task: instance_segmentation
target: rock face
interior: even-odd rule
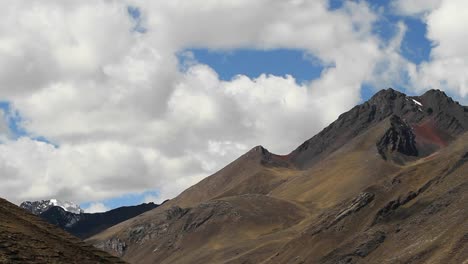
[[[255,146],[251,151],[253,156],[259,156],[260,158],[260,163],[263,165],[271,167],[289,167],[293,166],[288,162],[288,156],[282,156],[274,154],[270,152],[265,148],[262,146]]]
[[[416,146],[415,135],[413,132],[411,127],[399,117],[395,115],[390,117],[390,127],[385,133],[382,138],[378,141],[376,145],[379,153],[384,159],[387,159],[389,154],[393,152],[397,152],[409,156],[418,156],[418,151]]]
[[[116,253],[117,256],[123,256],[127,247],[125,243],[126,242],[124,242],[117,238],[113,238],[111,239],[110,239],[101,243],[95,244],[95,248],[96,247],[99,249]]]
[[[464,263],[468,258],[468,211],[466,205],[468,201],[468,113],[465,108],[436,89],[419,96],[408,96],[389,88],[379,92],[368,101],[343,114],[334,122],[288,155],[278,156],[258,145],[221,170],[196,184],[162,206],[106,230],[86,240],[132,263],[191,264],[220,263],[228,264],[253,263],[327,263],[444,263],[453,264]]]

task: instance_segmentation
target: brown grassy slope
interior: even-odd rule
[[[124,253],[123,258],[137,263],[152,263],[156,261],[160,263],[219,263],[229,259],[234,259],[248,251],[253,250],[264,258],[268,257],[271,251],[281,245],[285,238],[290,237],[298,233],[291,229],[307,216],[306,212],[299,206],[289,202],[262,195],[240,195],[206,202],[190,209],[175,208],[152,215],[150,223],[147,218],[137,217],[134,221],[128,222],[126,228],[111,228],[92,239],[96,246],[109,250],[105,242],[108,238],[117,237],[129,244],[129,249]],[[258,251],[264,249],[263,253]]]
[[[291,259],[297,258],[298,263],[463,263],[468,260],[468,213],[466,207],[468,200],[468,135],[467,133],[438,154],[435,158],[425,161],[417,161],[401,168],[401,170],[362,190],[375,196],[359,210],[341,217],[353,200],[346,201],[324,211],[306,228],[305,232],[288,243],[265,263],[290,263]]]
[[[341,149],[333,153],[296,177],[281,185],[272,191],[271,195],[283,199],[295,201],[315,211],[329,208],[345,200],[351,199],[362,190],[380,180],[386,175],[394,173],[401,168],[397,165],[383,160],[378,154],[375,145],[375,143],[388,127],[388,122],[385,120],[378,125],[371,128],[366,132],[345,144]]]
[[[119,259],[97,249],[92,246],[85,243],[56,227],[31,214],[9,202],[0,198],[0,263],[125,263]]]
[[[259,181],[255,178],[268,178],[268,182],[262,182],[266,186],[258,186],[258,192],[252,192],[248,191],[243,193],[260,193],[267,192],[269,189],[278,184],[287,176],[283,174],[270,175],[269,169],[293,168],[289,162],[285,161],[283,157],[270,153],[261,146],[256,146],[248,152],[219,171],[208,177],[184,191],[174,199],[170,200],[162,205],[160,211],[175,205],[182,207],[190,207],[217,197],[225,196],[229,193],[242,193],[242,185],[249,181]],[[235,192],[234,188],[240,189]]]

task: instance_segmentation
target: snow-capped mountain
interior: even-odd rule
[[[84,212],[80,207],[80,206],[72,202],[65,201],[61,201],[56,199],[49,199],[51,200],[32,201],[34,202],[28,201],[24,201],[26,202],[21,203],[20,207],[27,210],[32,213],[36,215],[39,215],[46,211],[50,208],[56,206],[63,208],[65,211],[70,212],[76,214],[80,214]]]

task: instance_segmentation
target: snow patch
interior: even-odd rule
[[[420,106],[423,106],[422,103],[421,103],[418,101],[414,99],[412,99],[413,102]]]

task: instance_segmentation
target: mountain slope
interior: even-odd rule
[[[439,91],[431,90],[421,96],[411,97],[390,89],[379,92],[368,101],[341,115],[336,121],[286,156],[277,156],[260,147],[256,147],[223,169],[188,189],[166,204],[108,229],[88,240],[95,245],[134,263],[217,263],[463,263],[467,258],[468,213],[465,205],[468,182],[468,108],[460,105]],[[223,212],[232,212],[236,214],[226,216]],[[116,245],[126,245],[116,251]]]
[[[177,205],[183,207],[192,206],[197,204],[223,195],[229,193],[231,189],[247,181],[251,180],[266,171],[279,170],[286,168],[292,169],[292,164],[283,156],[273,154],[261,146],[256,146],[233,162],[214,174],[204,179],[199,183],[187,189],[174,199],[165,203],[163,207],[168,208],[173,205]],[[274,185],[276,181],[280,181],[284,175],[277,177],[272,176],[271,183]]]
[[[85,243],[54,226],[45,222],[37,216],[33,215],[5,200],[0,199],[0,263],[125,263],[117,258],[116,258]]]
[[[85,239],[102,231],[112,226],[131,218],[158,207],[158,205],[152,203],[143,204],[134,206],[121,207],[102,213],[85,213],[77,214],[65,211],[63,208],[56,206],[52,207],[40,214],[40,217],[49,222],[82,239]]]

